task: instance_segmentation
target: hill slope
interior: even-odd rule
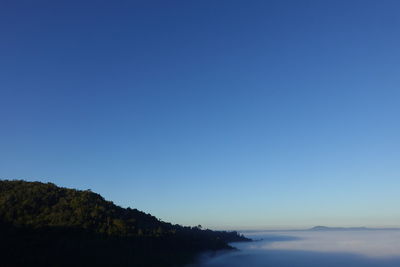
[[[5,252],[7,265],[17,266],[36,264],[57,266],[72,265],[96,265],[173,266],[188,261],[199,251],[206,250],[229,249],[228,242],[249,240],[234,232],[203,230],[197,227],[185,227],[164,222],[146,213],[130,208],[125,209],[115,205],[97,194],[90,191],[81,191],[73,189],[62,188],[50,183],[18,181],[0,181],[0,233],[3,241],[0,249]]]

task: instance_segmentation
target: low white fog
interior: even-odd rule
[[[231,252],[227,252],[212,256],[208,255],[203,256],[201,263],[197,266],[232,266],[230,267],[250,266],[295,267],[299,266],[304,267],[337,267],[341,266],[356,267],[389,267],[400,266],[400,231],[396,230],[360,230],[358,231],[292,231],[245,233],[245,235],[258,241],[246,243],[237,243],[231,244],[239,250]]]
[[[368,230],[366,231],[319,231],[315,232],[309,231],[290,233],[280,233],[283,235],[291,235],[300,238],[297,240],[293,240],[289,242],[285,241],[267,242],[260,246],[262,249],[300,250],[326,252],[344,252],[360,254],[371,257],[383,257],[400,256],[400,231],[386,231]]]

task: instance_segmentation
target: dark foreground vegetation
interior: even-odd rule
[[[191,261],[198,252],[209,250],[232,249],[227,243],[237,241],[249,241],[237,232],[202,230],[200,226],[196,227],[185,227],[164,222],[146,213],[130,208],[125,209],[115,205],[99,195],[88,190],[82,191],[58,187],[54,184],[48,183],[2,180],[0,184],[0,246],[2,266],[145,266],[179,266]]]

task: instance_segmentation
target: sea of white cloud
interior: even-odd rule
[[[212,256],[207,255],[202,258],[199,266],[206,267],[223,267],[228,266],[233,267],[252,266],[256,267],[260,266],[283,267],[340,267],[344,266],[351,267],[400,267],[400,230],[366,230],[348,231],[292,231],[247,233],[246,235],[259,241],[244,243],[238,243],[232,244],[240,250]]]
[[[266,249],[293,250],[300,250],[324,252],[342,252],[360,254],[370,257],[395,257],[400,256],[400,231],[388,231],[367,230],[365,231],[310,231],[286,233],[281,233],[287,236],[291,234],[298,238],[297,240],[287,241],[266,242],[259,247]]]

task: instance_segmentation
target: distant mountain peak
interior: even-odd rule
[[[315,231],[329,231],[346,230],[366,230],[369,228],[363,227],[337,227],[319,226],[315,226],[308,230]]]

